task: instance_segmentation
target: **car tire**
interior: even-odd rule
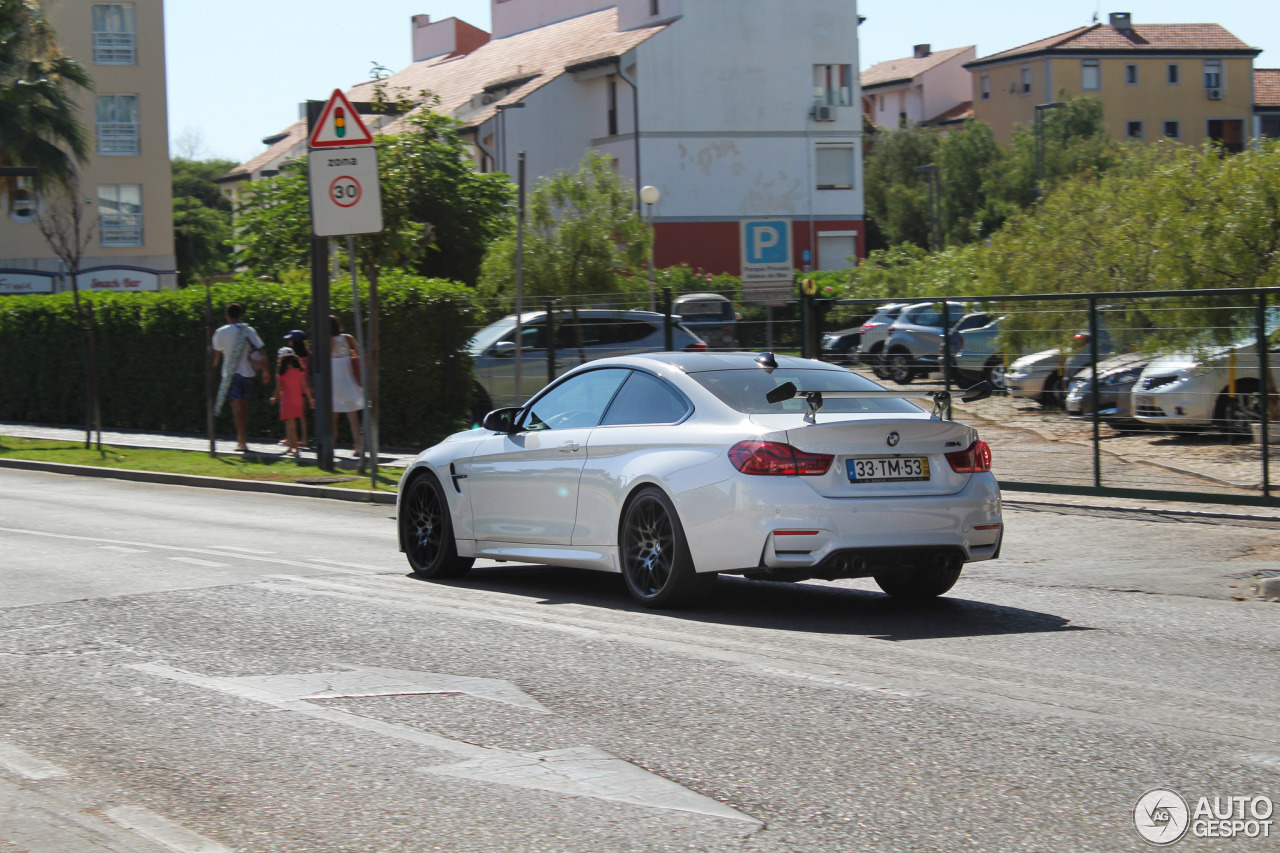
[[[428,472],[413,480],[407,487],[399,509],[400,539],[413,573],[419,576],[432,579],[458,578],[466,574],[474,562],[472,558],[459,557],[447,500],[440,483],[433,473]]]
[[[908,350],[896,349],[889,353],[886,370],[888,374],[887,378],[898,384],[909,384],[914,377],[914,371],[911,365],[911,356]]]
[[[963,565],[958,556],[953,556],[938,564],[924,564],[873,575],[874,580],[883,591],[892,597],[914,600],[933,598],[943,595],[953,587],[962,572]]]
[[[998,357],[993,357],[986,362],[983,371],[983,379],[991,384],[992,388],[999,391],[1007,390],[1005,379],[1007,368],[1002,358]]]
[[[1214,428],[1234,438],[1252,437],[1252,424],[1260,422],[1259,404],[1257,382],[1250,379],[1236,381],[1236,397],[1229,396],[1227,389],[1222,389],[1215,404]]]
[[[882,343],[873,346],[869,353],[867,359],[872,369],[873,374],[879,379],[884,380],[889,380],[889,375]]]
[[[1055,372],[1046,377],[1039,400],[1045,408],[1064,408],[1067,390],[1059,374]]]
[[[717,579],[716,573],[696,573],[683,529],[673,504],[662,490],[651,486],[640,489],[627,504],[621,516],[619,528],[619,549],[622,572],[629,593],[641,605],[654,608],[674,608],[688,606],[705,600],[712,590]]]

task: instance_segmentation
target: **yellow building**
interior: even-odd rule
[[[90,156],[78,169],[78,195],[92,233],[81,260],[80,289],[110,291],[152,290],[175,287],[171,177],[168,145],[163,0],[137,0],[125,3],[101,3],[88,0],[44,0],[43,5],[64,53],[79,60],[92,77],[95,89],[77,93],[81,121],[89,132]],[[24,186],[0,208],[0,295],[56,292],[72,289],[61,263],[40,232],[36,219],[46,202]]]
[[[1260,53],[1217,24],[1136,24],[1127,13],[1112,13],[1108,24],[1094,24],[966,63],[972,75],[975,118],[991,125],[999,142],[1009,143],[1015,125],[1035,122],[1036,106],[1058,101],[1061,95],[1093,97],[1103,102],[1105,127],[1118,139],[1156,140],[1165,136],[1195,146],[1214,139],[1233,151],[1241,151],[1254,135],[1253,60]]]

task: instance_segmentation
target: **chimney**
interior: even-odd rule
[[[1114,12],[1109,15],[1109,24],[1118,30],[1126,31],[1132,29],[1131,13],[1127,12]]]
[[[490,37],[488,33],[453,17],[433,22],[427,14],[420,14],[411,16],[412,34],[412,60],[416,62],[443,56],[468,54],[487,43]]]
[[[931,44],[918,44],[914,46],[914,58],[919,59],[928,57],[931,53]]]

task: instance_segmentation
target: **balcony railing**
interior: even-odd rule
[[[97,154],[114,156],[129,155],[137,155],[139,151],[139,127],[137,123],[110,122],[99,122],[97,126]]]
[[[115,214],[105,213],[100,215],[100,225],[101,245],[106,246],[143,246],[143,218],[141,214]]]
[[[93,32],[93,60],[95,64],[120,65],[136,65],[136,33],[108,32]]]

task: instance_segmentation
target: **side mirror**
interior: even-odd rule
[[[965,390],[961,398],[961,402],[968,403],[975,402],[989,398],[993,392],[993,387],[988,381],[982,381]]]
[[[482,428],[497,433],[510,434],[514,432],[516,415],[522,410],[517,407],[510,407],[497,409],[486,414],[482,422]]]
[[[771,390],[766,393],[766,399],[770,404],[774,404],[794,398],[797,392],[797,387],[794,383],[789,381]]]
[[[499,341],[490,349],[490,354],[496,357],[510,357],[514,355],[516,348],[516,344],[511,341]]]

